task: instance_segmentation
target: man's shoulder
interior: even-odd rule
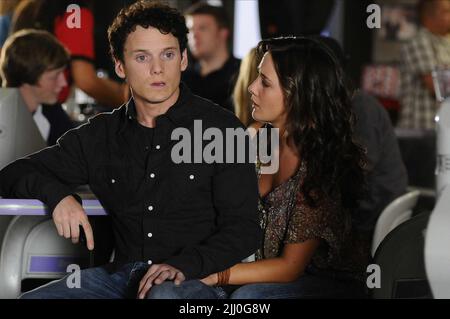
[[[197,95],[193,95],[192,100],[192,105],[198,118],[205,122],[205,126],[221,128],[230,127],[243,127],[243,125],[235,115],[235,114],[228,110],[209,100],[204,98]]]
[[[113,130],[118,129],[119,125],[124,117],[125,115],[126,106],[125,105],[107,112],[101,112],[90,118],[84,123],[79,126],[74,130],[78,131],[81,135],[83,131],[84,132],[89,131],[89,135],[92,136],[93,133],[98,133],[99,131],[104,132],[110,132],[111,128]]]
[[[241,60],[231,55],[225,64],[222,68],[222,70],[232,74],[237,73],[239,70],[241,62]]]
[[[231,59],[231,64],[236,67],[239,67],[241,63],[241,59],[237,58],[233,56],[231,56],[230,61]]]
[[[110,122],[113,121],[120,121],[121,118],[125,116],[126,110],[126,105],[123,105],[119,107],[110,111],[104,112],[99,113],[92,117],[88,120],[88,123],[94,123],[92,124],[102,123],[106,121]]]
[[[378,125],[381,123],[386,123],[390,124],[390,119],[388,113],[379,101],[373,96],[359,89],[354,96],[352,100],[352,104],[353,110],[358,120],[360,120],[364,122],[363,126],[365,127],[371,125]]]

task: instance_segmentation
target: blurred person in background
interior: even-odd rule
[[[188,38],[190,52],[195,60],[183,74],[182,79],[191,89],[193,93],[208,99],[233,112],[233,104],[231,99],[232,89],[234,85],[235,77],[239,70],[240,60],[235,58],[230,52],[228,44],[231,33],[231,28],[229,20],[224,8],[209,5],[203,2],[199,2],[187,9],[185,13],[186,20],[189,31]]]
[[[15,8],[19,3],[20,0],[4,0],[0,1],[0,50],[3,45],[10,32],[11,25],[13,13]]]
[[[66,74],[66,79],[69,84],[62,92],[59,101],[64,102],[67,98],[70,92],[70,85],[73,84],[88,95],[95,99],[98,104],[109,107],[118,107],[125,101],[128,96],[128,86],[112,80],[98,77],[94,61],[95,57],[94,48],[94,17],[92,11],[88,5],[90,1],[78,0],[23,0],[18,7],[13,18],[13,30],[16,31],[24,28],[43,29],[53,33],[58,39],[70,52],[70,63],[68,71]],[[67,12],[67,7],[72,4],[80,5],[80,26],[73,27],[69,24],[74,21],[73,11]]]
[[[436,101],[432,75],[432,71],[441,68],[450,68],[450,38],[448,37],[450,33],[450,0],[419,0],[418,9],[421,26],[416,36],[409,41],[402,47],[401,62],[401,107],[398,127],[408,129],[435,129],[435,123],[434,119],[440,104]]]
[[[368,192],[366,197],[360,201],[358,206],[353,215],[353,225],[358,232],[366,246],[365,251],[369,254],[374,230],[379,216],[387,205],[406,192],[408,184],[408,177],[406,168],[403,162],[397,138],[389,115],[377,99],[362,90],[356,90],[352,98],[352,105],[355,116],[355,137],[362,146],[366,149],[368,158],[367,179]],[[334,38],[319,36],[318,39],[330,48],[345,71],[349,59],[338,42]]]
[[[257,70],[258,63],[256,53],[256,48],[252,48],[243,59],[241,63],[238,76],[233,91],[233,98],[235,114],[241,121],[246,127],[250,126],[254,121],[251,115],[252,111],[252,104],[248,90],[249,85],[257,78],[258,74],[258,68]]]
[[[0,71],[3,87],[17,87],[29,111],[33,114],[33,118],[44,140],[46,140],[48,145],[54,145],[57,139],[74,126],[66,113],[58,102],[58,97],[61,91],[67,84],[64,73],[70,59],[69,54],[53,35],[46,31],[40,30],[25,29],[15,33],[7,38],[0,56]]]

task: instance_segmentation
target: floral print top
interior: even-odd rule
[[[308,267],[323,270],[329,270],[349,273],[351,278],[360,279],[365,268],[368,248],[351,233],[351,220],[349,212],[341,208],[337,202],[329,198],[313,196],[316,203],[315,207],[308,206],[300,189],[301,183],[306,173],[306,165],[301,164],[299,170],[288,180],[274,189],[259,201],[260,221],[264,236],[262,246],[256,254],[256,259],[273,258],[280,256],[285,244],[294,243],[300,243],[312,239],[320,239],[321,243],[312,258],[311,263]]]

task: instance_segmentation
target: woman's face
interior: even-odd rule
[[[280,127],[284,125],[286,118],[286,109],[284,103],[284,96],[274,65],[270,52],[267,52],[264,56],[258,68],[259,74],[255,81],[249,86],[249,91],[251,95],[252,105],[252,117],[257,121],[270,123],[275,127]]]

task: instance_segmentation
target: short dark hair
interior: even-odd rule
[[[188,31],[184,16],[175,9],[158,1],[141,0],[121,10],[111,25],[108,29],[108,36],[110,47],[110,53],[113,59],[123,61],[124,45],[129,34],[135,31],[136,27],[140,26],[144,28],[153,27],[157,29],[164,34],[171,34],[177,38],[182,53],[187,47],[187,35]]]
[[[211,6],[204,2],[198,2],[188,8],[185,12],[185,16],[192,16],[198,14],[211,15],[216,21],[219,27],[229,29],[231,29],[229,19],[227,13],[223,7],[219,6]]]
[[[67,50],[52,34],[46,31],[42,30],[25,29],[12,34],[6,41],[3,47],[0,58],[0,71],[3,82],[2,85],[8,87],[19,87],[23,84],[35,85],[38,81],[40,76],[46,71],[60,68],[66,66],[70,60],[70,56]]]

